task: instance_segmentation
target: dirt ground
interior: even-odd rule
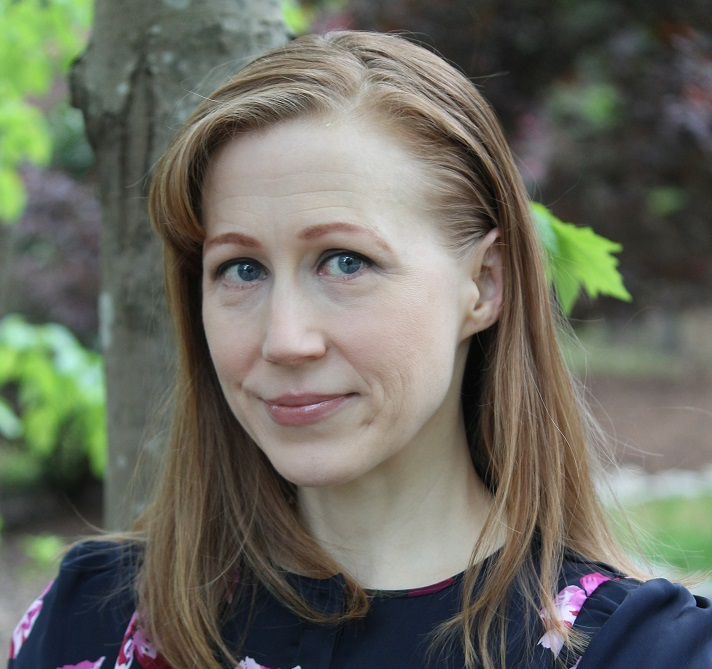
[[[590,386],[595,406],[594,411],[615,443],[615,456],[620,463],[640,467],[651,473],[674,468],[695,470],[712,464],[712,382],[706,378],[691,380],[624,380],[612,378],[598,378]],[[71,540],[92,531],[68,505],[50,501],[22,525],[6,531],[0,545],[0,649],[8,648],[10,636],[17,620],[53,574],[54,566],[40,568],[31,565],[23,549],[24,536],[33,533],[54,533]],[[100,513],[95,501],[86,503],[80,512],[96,523]]]
[[[697,470],[712,464],[712,379],[702,375],[694,380],[627,380],[603,378],[594,381],[590,387],[594,400],[594,412],[602,426],[610,436],[617,461],[627,465],[637,466],[650,473],[671,469]]]

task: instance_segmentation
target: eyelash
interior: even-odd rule
[[[352,274],[360,274],[363,268],[367,269],[373,267],[373,261],[359,253],[342,249],[340,250],[327,251],[319,262],[319,271],[321,271],[326,265],[330,261],[343,256],[351,257],[363,263],[364,267],[357,270]],[[348,273],[341,276],[348,277]]]
[[[364,267],[357,270],[352,274],[360,274],[363,269],[371,268],[374,264],[372,260],[360,253],[343,249],[326,251],[319,260],[317,267],[319,274],[328,262],[342,256],[349,256],[363,263]],[[235,258],[220,264],[215,271],[215,275],[217,279],[223,278],[227,271],[232,268],[241,264],[257,266],[269,275],[267,270],[262,263],[251,258]],[[245,284],[253,283],[252,281],[241,282]],[[349,277],[349,274],[343,274],[342,277]],[[257,278],[254,282],[260,281]]]

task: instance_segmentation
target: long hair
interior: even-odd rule
[[[163,241],[167,297],[177,328],[178,362],[174,416],[162,478],[155,500],[137,524],[147,543],[138,586],[144,623],[168,662],[177,669],[199,666],[218,669],[221,658],[233,660],[219,633],[228,593],[237,575],[238,596],[250,596],[239,584],[259,581],[301,617],[324,621],[294,590],[276,564],[280,555],[288,554],[301,573],[322,577],[341,571],[297,521],[295,487],[278,475],[232,414],[224,398],[208,350],[200,316],[203,230],[201,207],[203,181],[217,147],[244,133],[254,132],[291,119],[308,117],[365,118],[382,126],[428,170],[430,197],[443,223],[443,236],[455,254],[466,251],[494,226],[500,229],[505,282],[500,322],[472,340],[461,397],[473,463],[494,497],[494,506],[475,550],[494,545],[501,528],[496,518],[507,518],[506,541],[484,574],[475,561],[465,573],[462,612],[440,628],[442,639],[456,633],[470,668],[480,661],[486,669],[504,666],[504,620],[508,599],[514,590],[523,593],[532,611],[550,608],[564,552],[569,549],[591,559],[620,564],[624,559],[610,534],[592,482],[590,421],[563,361],[557,342],[557,325],[526,193],[495,116],[471,82],[439,57],[400,36],[339,31],[325,36],[305,36],[252,62],[199,106],[158,163],[150,197],[151,220]],[[363,616],[369,607],[365,591],[346,575],[347,603],[339,621]]]

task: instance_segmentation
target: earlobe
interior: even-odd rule
[[[502,309],[503,287],[503,273],[502,250],[499,230],[495,228],[487,233],[478,244],[473,253],[470,266],[472,284],[469,291],[469,302],[464,335],[468,337],[489,327],[498,321]]]

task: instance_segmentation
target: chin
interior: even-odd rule
[[[353,481],[361,474],[347,467],[330,466],[325,463],[310,466],[303,463],[299,466],[289,466],[282,463],[272,463],[278,474],[294,485],[300,488],[322,488],[343,485]]]

